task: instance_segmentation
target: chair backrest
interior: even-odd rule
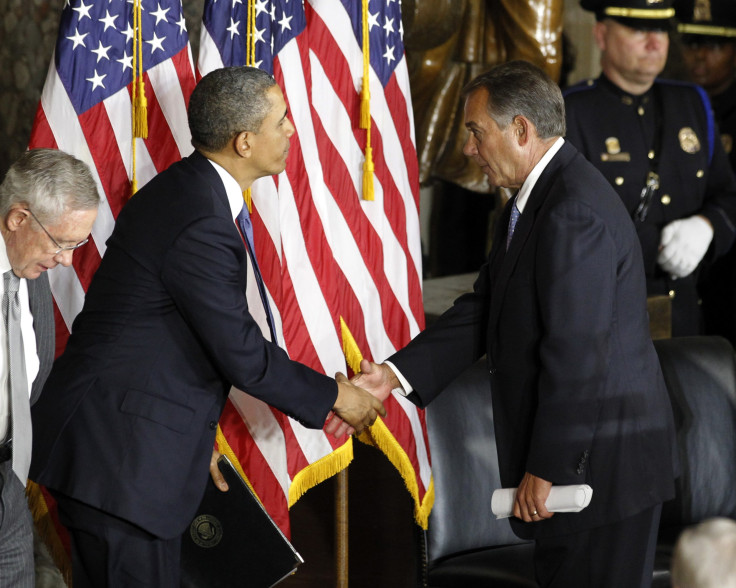
[[[491,546],[524,543],[512,533],[508,520],[496,520],[491,510],[491,494],[500,484],[491,402],[490,380],[484,360],[480,360],[449,385],[442,394],[433,401],[426,411],[427,425],[432,460],[435,496],[435,503],[430,517],[427,535],[428,561],[432,562],[447,555]]]
[[[719,337],[684,337],[654,341],[673,407],[682,474],[677,481],[677,497],[664,506],[661,525],[665,527],[691,524],[712,516],[724,516],[736,518],[736,361],[731,343]]]

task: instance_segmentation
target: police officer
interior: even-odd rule
[[[722,144],[732,167],[736,171],[736,150],[733,145],[736,134],[736,2],[732,0],[675,0],[674,6],[679,23],[678,30],[682,35],[682,52],[686,68],[691,80],[705,89],[710,97]],[[702,270],[699,287],[703,305],[706,333],[723,335],[736,344],[736,248],[732,247],[730,252]]]
[[[693,335],[703,332],[697,287],[697,276],[703,261],[715,259],[728,251],[736,233],[736,182],[721,144],[706,92],[694,85],[657,79],[666,62],[669,43],[668,31],[673,24],[674,9],[671,0],[582,0],[580,6],[595,13],[594,38],[601,52],[602,74],[598,78],[574,86],[566,91],[567,137],[609,180],[621,197],[635,222],[643,253],[649,295],[669,295],[672,300],[672,336]]]
[[[717,123],[720,129],[722,143],[731,163],[732,168],[736,169],[736,149],[734,149],[734,137],[736,137],[736,3],[732,0],[674,0],[674,6],[678,23],[678,30],[682,36],[682,52],[685,65],[691,81],[703,87],[709,95]]]

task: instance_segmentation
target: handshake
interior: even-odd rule
[[[343,374],[338,372],[335,377],[338,387],[338,395],[332,410],[327,419],[324,431],[338,438],[346,434],[360,433],[367,427],[373,424],[378,415],[385,416],[386,412],[382,402],[387,399],[393,389],[401,387],[400,382],[389,366],[385,364],[376,364],[364,359],[360,365],[361,371],[350,380]]]

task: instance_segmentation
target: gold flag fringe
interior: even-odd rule
[[[404,484],[414,500],[414,519],[420,527],[426,531],[430,514],[434,505],[434,478],[429,478],[429,486],[423,500],[419,501],[419,487],[417,483],[416,473],[409,457],[383,421],[379,416],[370,428],[365,430],[358,436],[358,440],[367,445],[371,445],[381,450],[397,470],[404,480]]]
[[[311,488],[338,473],[347,467],[353,461],[353,446],[351,437],[344,444],[334,450],[329,454],[309,465],[297,473],[291,483],[289,490],[289,509]]]
[[[414,500],[414,514],[416,522],[422,529],[426,530],[428,525],[428,518],[434,502],[434,491],[433,478],[430,478],[430,483],[423,500],[419,500],[419,491],[414,468],[409,458],[404,450],[379,416],[373,425],[358,436],[359,440],[364,443],[376,447],[383,452],[398,471],[404,480],[404,484]],[[344,319],[341,316],[340,321],[342,334],[343,348],[347,362],[353,372],[358,373],[360,364],[363,357],[357,344]]]
[[[261,501],[247,476],[244,471],[236,455],[227,441],[221,428],[218,423],[216,435],[216,442],[220,453],[227,456],[250,489],[260,502]]]
[[[68,588],[72,586],[72,569],[70,557],[63,545],[49,511],[47,504],[39,486],[28,479],[26,494],[29,506],[37,532],[48,549],[55,564],[59,569]]]
[[[345,356],[348,367],[356,374],[360,371],[360,363],[363,358],[358,345],[343,318],[344,317],[340,317],[340,321],[342,341],[343,352]]]
[[[296,474],[290,485],[288,500],[288,507],[291,508],[308,490],[347,467],[353,459],[353,450],[352,439],[348,439],[347,442],[324,457],[312,463]],[[218,450],[229,458],[237,470],[256,497],[260,500],[236,455],[229,444],[222,430],[218,424],[216,439]]]
[[[430,483],[423,500],[419,500],[419,491],[414,468],[408,456],[383,421],[379,415],[371,427],[359,435],[357,439],[366,444],[376,447],[384,453],[400,474],[408,491],[414,500],[414,516],[417,523],[423,530],[427,530],[429,516],[434,503],[434,486],[433,477],[430,478]]]

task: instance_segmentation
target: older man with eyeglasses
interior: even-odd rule
[[[0,331],[0,586],[34,587],[33,543],[32,522],[25,498],[25,488],[31,454],[31,433],[30,406],[38,397],[51,368],[55,344],[52,300],[46,271],[58,265],[71,266],[74,250],[87,243],[96,215],[100,199],[93,176],[86,164],[63,152],[49,149],[27,151],[9,170],[0,187],[0,264],[3,317],[3,327]]]

